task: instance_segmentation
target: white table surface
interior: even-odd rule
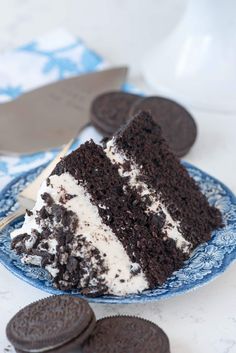
[[[99,52],[115,64],[128,63],[132,69],[131,81],[147,91],[152,92],[139,76],[143,54],[152,44],[154,40],[161,40],[174,26],[181,16],[186,0],[157,0],[130,0],[126,1],[116,0],[86,0],[82,1],[76,0],[42,0],[38,1],[30,0],[9,0],[1,1],[0,24],[0,50],[8,49],[23,43],[44,32],[59,26],[64,26],[74,33],[80,36]],[[163,301],[145,304],[119,305],[92,305],[98,318],[109,315],[122,314],[138,315],[154,321],[164,329],[170,338],[172,353],[236,353],[236,264],[233,264],[224,274],[206,286],[187,294]],[[236,140],[235,136],[236,128],[236,115],[218,115],[192,110],[199,127],[198,139],[193,149],[185,159],[203,169],[221,180],[236,193]],[[9,319],[23,306],[48,295],[28,285],[16,278],[0,265],[0,353],[4,352],[8,344],[5,334],[5,327]]]

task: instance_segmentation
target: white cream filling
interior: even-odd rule
[[[26,254],[28,255],[24,255],[22,259],[22,262],[28,264],[30,264],[41,267],[41,260],[42,260],[41,256],[34,255],[30,255]]]
[[[35,219],[36,215],[36,210],[40,210],[45,204],[41,197],[40,196],[42,193],[41,188],[38,193],[37,200],[34,207],[31,211],[33,212],[33,215],[29,216],[26,212],[24,222],[21,228],[17,229],[16,228],[10,235],[12,240],[13,239],[17,236],[23,233],[26,233],[32,236],[32,230],[35,229],[39,231],[41,231],[41,227],[37,224]],[[32,243],[28,245],[33,245]],[[44,184],[45,183],[43,183],[42,188]]]
[[[59,269],[57,268],[53,265],[46,265],[45,267],[48,272],[53,276],[51,277],[56,277],[57,273],[58,275]]]
[[[90,196],[84,187],[78,184],[76,180],[69,173],[65,173],[59,176],[55,175],[50,176],[50,184],[43,183],[39,191],[37,201],[32,211],[34,215],[28,216],[27,214],[22,228],[12,232],[11,237],[13,238],[19,234],[26,233],[32,235],[32,229],[41,230],[39,226],[35,221],[36,211],[41,209],[44,203],[40,195],[46,192],[50,194],[56,203],[60,204],[61,189],[62,185],[66,193],[76,195],[62,205],[67,209],[73,211],[78,217],[78,226],[76,230],[75,237],[82,234],[86,241],[90,243],[93,247],[97,248],[104,261],[104,265],[108,271],[102,275],[109,289],[109,293],[117,295],[124,295],[130,293],[139,292],[148,288],[148,283],[146,278],[139,265],[132,263],[123,246],[111,229],[103,223],[96,206],[91,203]],[[74,238],[72,246],[75,245],[75,250],[72,250],[72,256],[83,256],[89,249],[84,247],[80,251],[76,250],[76,241]],[[57,241],[53,239],[48,240],[49,248],[48,252],[54,254],[56,250]],[[49,265],[45,268],[55,277],[58,271],[53,265]],[[131,272],[139,268],[139,273],[135,275]],[[28,255],[26,263],[30,263],[30,259]],[[36,259],[31,258],[32,263],[36,263]],[[104,208],[104,205],[99,205],[99,207]],[[96,284],[96,278],[93,283]]]
[[[140,169],[136,163],[128,158],[123,151],[118,150],[114,138],[108,142],[106,147],[105,152],[107,156],[113,164],[119,164],[119,168],[118,170],[121,177],[129,177],[128,182],[131,188],[135,188],[137,190],[141,190],[141,196],[148,195],[151,202],[151,205],[147,207],[146,211],[147,213],[161,211],[165,214],[166,218],[165,224],[162,231],[166,231],[167,237],[173,239],[176,243],[176,247],[180,249],[184,252],[188,253],[191,246],[191,243],[186,240],[179,231],[180,223],[173,220],[170,214],[162,202],[158,198],[157,193],[145,183],[142,181],[140,181]],[[132,167],[128,172],[124,170],[123,164],[128,161]]]

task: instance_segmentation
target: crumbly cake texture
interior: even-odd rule
[[[136,101],[131,107],[129,113],[129,117],[132,117],[141,111],[149,111],[153,118],[154,122],[160,126],[162,130],[162,135],[168,143],[170,149],[176,156],[181,157],[188,153],[188,152],[193,145],[196,139],[197,135],[197,125],[189,111],[188,111],[182,106],[178,103],[174,101],[163,97],[153,96],[151,97],[144,97],[141,99]]]
[[[184,261],[189,258],[193,250],[200,244],[210,239],[212,231],[222,226],[221,213],[215,208],[210,206],[194,181],[185,169],[171,152],[162,136],[160,127],[156,125],[148,113],[142,111],[102,147],[90,140],[60,161],[48,179],[43,183],[34,209],[27,214],[22,228],[12,233],[12,248],[22,255],[23,262],[46,268],[52,275],[54,287],[65,290],[79,290],[82,294],[93,296],[105,294],[124,295],[138,292],[161,285],[173,272],[183,266]]]
[[[203,242],[208,241],[211,237],[211,232],[221,225],[222,221],[220,211],[213,207],[210,207],[206,198],[200,191],[195,181],[191,178],[186,170],[169,150],[167,145],[161,134],[160,127],[154,123],[150,116],[145,113],[142,113],[130,124],[129,129],[123,129],[116,138],[116,144],[119,150],[124,150],[129,159],[134,161],[138,166],[142,166],[140,177],[159,195],[174,220],[177,221],[181,220],[181,232],[186,240],[192,243],[192,249]],[[140,128],[142,121],[146,123]]]

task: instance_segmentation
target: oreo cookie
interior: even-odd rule
[[[193,118],[189,112],[183,107],[179,104],[169,99],[160,97],[154,97],[150,97],[144,98],[136,102],[131,108],[129,114],[130,118],[137,114],[138,112],[142,111],[146,111],[150,112],[154,121],[161,126],[163,135],[167,141],[173,153],[179,157],[183,157],[190,149],[194,143],[196,139],[197,133],[197,129],[196,124]]]
[[[96,322],[94,313],[86,301],[79,298],[66,295],[61,296],[52,296],[33,303],[20,310],[9,322],[6,329],[6,334],[9,340],[15,348],[18,353],[29,352],[37,352],[64,353],[73,349],[77,349],[87,339],[94,329]]]
[[[113,91],[102,94],[96,97],[91,106],[90,113],[90,118],[92,123],[103,136],[107,137],[111,137],[122,125],[126,123],[129,112],[131,107],[136,101],[140,99],[140,96],[133,94],[123,92],[119,91]]]
[[[114,316],[98,320],[95,328],[90,337],[86,340],[81,349],[81,352],[86,353],[123,353],[127,352],[132,353],[170,353],[169,339],[160,327],[149,321],[137,317],[127,316]]]

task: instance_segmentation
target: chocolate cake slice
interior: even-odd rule
[[[51,274],[54,286],[63,290],[78,290],[87,295],[98,295],[107,294],[122,295],[139,292],[160,285],[176,270],[180,268],[196,247],[210,239],[212,231],[222,225],[221,213],[215,208],[210,206],[194,181],[185,169],[171,152],[162,136],[160,127],[156,125],[148,113],[142,111],[102,147],[90,140],[59,162],[49,178],[42,184],[35,207],[26,214],[23,226],[12,233],[12,248],[21,256],[24,263],[43,267]]]

